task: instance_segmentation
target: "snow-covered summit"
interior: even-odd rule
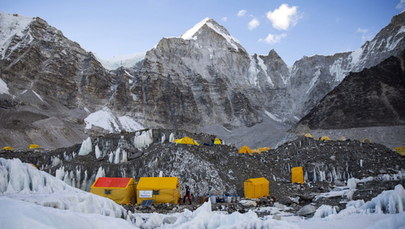
[[[206,26],[220,35],[236,50],[241,49],[239,48],[243,49],[238,40],[229,34],[229,32],[222,26],[217,23],[214,19],[210,18],[207,17],[195,25],[181,36],[182,39],[189,40],[196,40],[198,39],[198,35],[202,32],[203,28]]]
[[[4,53],[7,48],[15,35],[16,36],[22,37],[24,35],[23,32],[34,19],[33,17],[22,16],[17,14],[9,14],[0,12],[0,56],[4,58]]]

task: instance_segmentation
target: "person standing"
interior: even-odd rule
[[[192,203],[191,196],[190,188],[187,184],[185,188],[186,188],[186,193],[183,199],[183,203],[185,204],[186,202],[186,198],[188,198],[190,204]]]

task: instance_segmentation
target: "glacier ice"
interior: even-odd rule
[[[87,139],[83,141],[78,154],[83,156],[89,154],[91,151],[92,153],[92,144],[91,139],[89,136]]]

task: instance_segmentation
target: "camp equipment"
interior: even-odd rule
[[[184,137],[180,139],[174,139],[173,142],[179,144],[186,144],[195,145],[199,146],[200,144],[198,142],[191,138],[187,137]]]
[[[304,172],[303,167],[293,167],[291,170],[291,182],[294,183],[299,183],[303,184],[304,182]]]
[[[107,177],[106,177],[98,177],[91,187],[90,192],[97,195],[109,198],[113,200],[119,204],[128,204],[135,203],[135,199],[136,193],[135,189],[136,187],[135,180],[132,178]]]
[[[141,204],[145,200],[153,200],[154,203],[171,203],[178,204],[180,196],[180,189],[179,178],[175,177],[141,177],[138,182],[136,191],[137,195],[137,205]]]
[[[258,178],[253,178],[247,179],[244,183],[244,194],[245,198],[259,198],[267,196],[269,196],[269,182],[266,178],[262,177]]]
[[[241,147],[238,151],[240,153],[253,153],[252,149],[249,147],[245,145]]]

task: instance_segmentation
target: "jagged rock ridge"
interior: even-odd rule
[[[163,38],[157,46],[146,53],[145,59],[131,69],[120,68],[115,71],[106,71],[92,54],[85,51],[76,43],[69,40],[59,31],[38,18],[28,20],[26,27],[22,26],[2,46],[3,57],[0,61],[1,77],[6,93],[1,94],[1,105],[0,116],[7,120],[2,129],[0,140],[1,144],[24,145],[34,141],[46,146],[66,146],[84,138],[84,119],[90,114],[107,107],[117,116],[128,116],[148,127],[182,128],[191,130],[210,125],[227,126],[230,130],[234,127],[250,127],[269,119],[290,125],[306,113],[327,93],[337,85],[349,71],[359,71],[365,67],[369,67],[392,55],[397,55],[404,47],[405,28],[403,23],[404,13],[393,18],[392,22],[371,41],[355,52],[337,54],[333,56],[322,56],[306,57],[296,62],[290,70],[273,49],[267,56],[257,55],[250,56],[239,43],[226,29],[211,19],[205,19],[179,38]],[[59,127],[49,134],[45,124],[47,120]],[[20,126],[19,131],[9,126]],[[20,17],[10,15],[6,17]]]

